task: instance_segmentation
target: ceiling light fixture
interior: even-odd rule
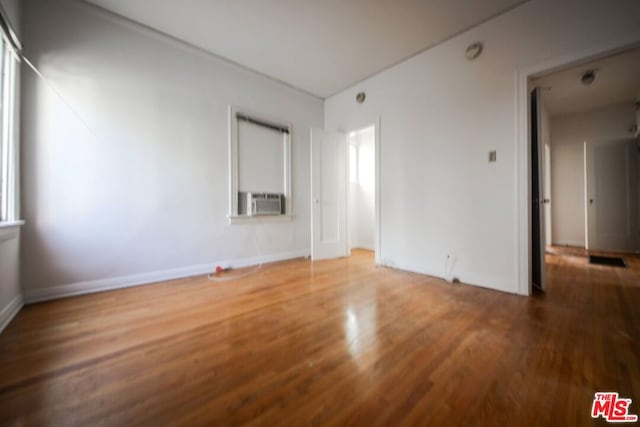
[[[471,61],[477,59],[475,58],[479,57],[483,49],[483,45],[479,41],[468,46],[465,53],[466,58]]]
[[[581,78],[581,81],[583,85],[588,86],[592,84],[594,82],[595,78],[595,70],[589,70],[584,72]]]
[[[363,92],[359,92],[356,96],[356,101],[360,104],[361,104],[365,101],[366,97],[366,94]]]

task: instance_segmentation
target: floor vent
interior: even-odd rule
[[[592,264],[602,265],[609,266],[626,268],[625,262],[623,258],[615,257],[611,257],[599,256],[589,255],[589,263]]]

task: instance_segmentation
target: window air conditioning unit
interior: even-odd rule
[[[285,214],[285,199],[284,194],[276,193],[238,192],[238,214],[241,215],[253,216],[264,215],[281,215]]]

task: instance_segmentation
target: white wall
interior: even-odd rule
[[[585,189],[584,174],[584,142],[604,142],[630,138],[629,130],[634,122],[634,107],[631,102],[585,112],[551,117],[552,140],[552,206],[553,238],[554,244],[585,247],[585,230],[584,193]]]
[[[309,181],[309,129],[323,126],[323,101],[142,28],[80,2],[32,0],[24,2],[25,52],[92,131],[31,71],[23,69],[23,211],[27,222],[23,236],[23,283],[28,299],[33,300],[205,272],[224,259],[238,264],[308,255],[310,242]],[[230,104],[292,124],[293,221],[255,225],[228,225],[228,123],[227,108]],[[254,233],[258,233],[259,251],[254,243]]]
[[[630,35],[640,40],[640,1],[626,0],[613,2],[574,0],[569,1],[533,0],[505,14],[449,40],[328,99],[325,108],[325,125],[328,130],[349,131],[381,119],[381,259],[383,263],[443,278],[447,253],[455,258],[452,275],[465,282],[511,292],[517,292],[516,109],[516,71]],[[474,62],[466,61],[464,54],[467,45],[481,40],[485,47],[483,54]],[[367,92],[367,99],[363,105],[356,104],[355,95],[361,91]],[[488,151],[497,150],[497,163],[487,163]]]
[[[350,135],[349,144],[357,146],[357,181],[350,183],[349,202],[349,234],[350,248],[359,248],[371,250],[375,250],[375,127],[370,127]]]
[[[19,227],[4,228],[0,227],[0,333],[5,328],[22,306],[23,299],[20,285],[19,268],[19,258],[20,236]]]
[[[20,283],[19,265],[20,232],[19,227],[11,227],[9,228],[0,228],[0,332],[2,331],[19,310],[22,305],[22,295]],[[0,0],[0,2],[16,32],[20,34],[20,0]]]

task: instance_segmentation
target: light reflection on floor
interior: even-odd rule
[[[550,264],[559,264],[560,262],[578,265],[585,265],[589,264],[588,259],[587,250],[580,248],[572,248],[553,246],[546,246],[546,254],[556,255],[556,257],[546,257],[545,263]]]
[[[354,361],[358,363],[364,360],[363,356],[368,352],[377,350],[377,307],[375,303],[369,303],[364,306],[356,309],[353,304],[349,304],[345,312],[344,329],[345,339],[345,343]]]

